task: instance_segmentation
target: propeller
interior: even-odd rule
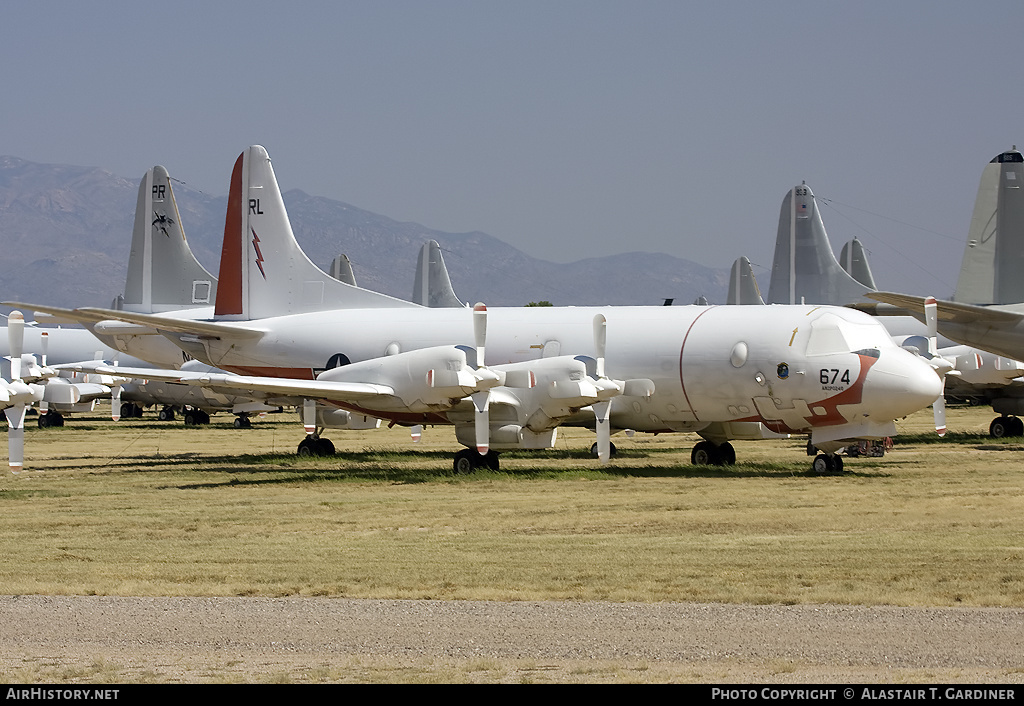
[[[595,414],[597,439],[598,457],[602,463],[608,463],[610,459],[610,417],[611,399],[593,403],[592,408]],[[605,316],[598,313],[594,318],[593,325],[594,341],[596,357],[596,374],[599,379],[605,379],[605,354],[607,327],[607,322]]]
[[[936,432],[940,437],[946,435],[946,420],[944,391],[946,376],[958,374],[954,369],[954,364],[948,360],[938,355],[937,335],[937,303],[935,297],[927,297],[924,304],[924,308],[928,337],[928,361],[942,380],[942,388],[939,395],[933,403],[933,408]]]
[[[475,427],[476,448],[480,455],[486,455],[489,451],[489,405],[490,393],[488,388],[471,394],[471,399],[474,405],[475,411],[474,423]],[[476,351],[477,374],[485,370],[485,352],[487,317],[487,309],[483,303],[477,303],[473,309],[474,340]]]
[[[22,379],[22,361],[25,321],[20,311],[12,311],[8,318],[8,325],[10,373],[10,382],[6,384],[7,401],[9,405],[4,411],[9,427],[8,433],[9,465],[12,472],[19,473],[23,466],[24,434],[24,422],[27,406],[42,399],[42,387],[28,384]]]

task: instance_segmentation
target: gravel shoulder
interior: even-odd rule
[[[822,605],[780,606],[671,603],[667,604],[365,600],[301,598],[152,598],[61,596],[0,596],[0,673],[7,682],[110,682],[307,681],[650,682],[673,681],[730,683],[783,682],[1024,682],[1024,610],[993,608],[911,608]]]

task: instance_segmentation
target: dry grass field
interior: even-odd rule
[[[710,602],[744,604],[815,604],[1024,607],[1024,442],[987,439],[991,410],[954,406],[949,413],[950,434],[941,442],[933,436],[930,410],[903,421],[895,448],[883,458],[849,458],[841,475],[815,476],[801,439],[736,443],[738,464],[724,469],[689,465],[695,435],[615,436],[619,454],[605,467],[587,453],[593,436],[582,430],[562,433],[557,450],[503,454],[501,471],[455,476],[450,459],[458,447],[450,428],[428,428],[415,446],[404,429],[328,433],[339,451],[333,458],[299,458],[293,453],[303,431],[295,415],[271,415],[237,431],[226,416],[215,416],[210,427],[185,429],[179,423],[74,418],[64,428],[40,430],[29,419],[24,472],[0,480],[0,594],[147,596],[278,596],[526,601]]]

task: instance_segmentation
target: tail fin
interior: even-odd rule
[[[856,301],[869,289],[853,278],[840,266],[833,253],[813,194],[807,185],[804,183],[791,189],[784,198],[780,214],[774,260],[768,296],[769,303],[792,304],[801,303],[831,305],[844,305]]]
[[[352,264],[348,256],[344,254],[340,254],[332,261],[329,276],[352,286],[357,286]]]
[[[246,320],[339,308],[370,308],[416,306],[409,302],[353,286],[332,278],[313,264],[296,242],[268,153],[262,146],[251,146],[240,155],[233,169],[226,216],[215,316],[231,319]]]
[[[140,183],[125,290],[120,306],[126,310],[144,313],[150,313],[209,305],[214,301],[217,281],[196,259],[186,240],[167,170],[161,166],[155,166],[147,171]]]
[[[740,304],[749,305],[761,305],[765,303],[759,290],[749,259],[745,257],[741,257],[734,262],[731,270],[729,287],[727,299],[727,304],[732,305]]]
[[[841,252],[840,261],[842,268],[856,280],[871,290],[877,290],[864,248],[857,237],[845,244]]]
[[[973,304],[1010,304],[1024,301],[1024,280],[1019,275],[1024,269],[1024,156],[1015,148],[995,157],[983,170],[973,212],[954,301]]]
[[[418,304],[434,308],[455,307],[465,306],[454,293],[448,272],[438,243],[430,239],[421,249],[418,259],[412,301]]]

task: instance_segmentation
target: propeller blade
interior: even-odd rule
[[[596,422],[598,457],[603,464],[607,464],[610,459],[610,409],[611,405],[610,401],[603,401],[592,405],[595,414]]]
[[[487,319],[487,311],[486,306],[482,303],[477,303],[474,307],[473,311],[474,335],[477,359],[477,369],[485,367],[485,350]]]
[[[417,443],[421,441],[422,433],[423,428],[422,425],[415,425],[410,428],[411,437],[413,443]]]
[[[474,393],[471,396],[475,409],[475,432],[477,452],[481,455],[486,455],[489,451],[489,391],[485,391]]]
[[[48,355],[48,343],[49,337],[47,331],[41,331],[41,365],[43,368],[47,367]]]
[[[605,377],[605,354],[607,327],[605,315],[599,314],[594,317],[593,325],[594,327],[594,341],[596,357],[597,362],[596,367],[597,377],[601,378]]]
[[[112,389],[111,402],[111,414],[112,420],[116,422],[119,421],[121,414],[121,400],[122,386],[118,384]],[[119,364],[116,359],[113,363],[115,367]]]
[[[312,434],[316,431],[316,415],[315,400],[311,399],[303,399],[303,422],[305,431],[307,435]]]
[[[26,404],[18,404],[4,410],[9,426],[8,432],[9,464],[10,470],[15,473],[19,473],[23,466],[24,434],[24,421],[26,410]]]
[[[925,299],[924,307],[926,323],[928,334],[929,353],[933,356],[937,355],[937,303],[935,298],[930,296]]]
[[[9,356],[11,367],[11,381],[17,380],[21,378],[21,358],[23,351],[24,331],[25,323],[23,315],[20,311],[15,310],[11,312],[8,318]]]
[[[947,430],[946,425],[945,400],[944,397],[944,386],[943,391],[933,404],[933,409],[936,432],[941,437],[945,435]]]

